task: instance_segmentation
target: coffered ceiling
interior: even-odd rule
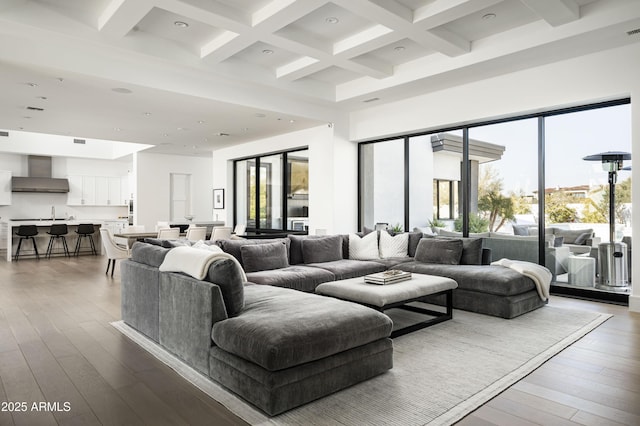
[[[153,152],[206,155],[213,149],[328,123],[350,111],[554,61],[640,41],[640,0],[183,0],[3,0],[0,9],[0,128],[151,144]]]

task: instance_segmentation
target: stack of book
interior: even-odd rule
[[[396,283],[407,280],[411,279],[411,274],[412,273],[398,270],[390,270],[382,272],[368,275],[364,276],[364,282],[371,284],[384,285]]]

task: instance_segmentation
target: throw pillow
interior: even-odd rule
[[[287,248],[285,242],[272,242],[274,243],[247,245],[243,245],[240,249],[242,261],[245,273],[284,268],[289,266],[287,252]]]
[[[335,261],[342,259],[342,238],[339,234],[332,236],[327,236],[319,238],[306,239],[301,241],[302,247],[302,256],[305,264],[315,263],[319,263]]]
[[[561,247],[563,244],[564,237],[560,236],[561,237],[555,237],[553,241],[553,247]]]
[[[576,239],[575,238],[574,244],[579,245],[586,245],[587,241],[587,240],[591,238],[592,234],[591,232],[588,232],[580,234]]]
[[[379,259],[378,240],[377,232],[372,232],[360,238],[357,234],[349,234],[349,259],[356,260],[368,260]]]
[[[460,265],[482,265],[482,239],[478,238],[462,238],[463,248],[460,260]]]
[[[420,262],[438,264],[459,264],[461,258],[463,247],[463,242],[459,239],[450,239],[422,238],[419,243],[416,251],[415,260]]]
[[[529,226],[527,225],[513,225],[513,231],[514,235],[529,235]]]
[[[380,258],[408,257],[408,251],[409,233],[400,233],[392,236],[386,231],[380,231],[379,250]]]

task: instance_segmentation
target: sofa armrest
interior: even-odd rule
[[[185,361],[192,367],[204,374],[208,374],[208,363],[209,351],[213,343],[211,337],[212,328],[214,323],[226,319],[227,315],[221,291],[217,285],[206,281],[201,281],[180,273],[166,273],[162,272],[160,278],[159,313],[159,343],[171,352]]]

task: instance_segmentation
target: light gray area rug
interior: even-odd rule
[[[449,425],[459,420],[534,370],[547,360],[607,320],[611,315],[546,306],[533,312],[508,320],[456,310],[452,320],[394,339],[394,368],[377,377],[275,417],[270,418],[189,367],[159,346],[120,321],[112,325],[203,391],[249,423],[264,425],[374,425]],[[394,309],[390,315],[396,324],[408,321],[413,313]]]

